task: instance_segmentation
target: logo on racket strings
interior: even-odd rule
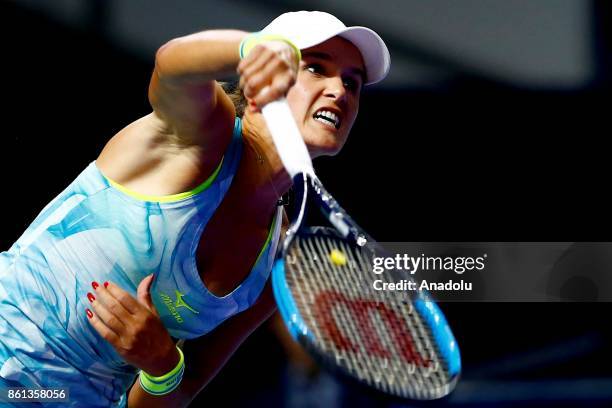
[[[380,334],[373,325],[372,314],[377,313],[384,325],[391,341],[392,340],[399,355],[406,362],[422,367],[429,367],[431,363],[430,359],[426,359],[418,352],[413,338],[403,319],[392,309],[383,303],[369,300],[347,298],[344,294],[331,291],[323,291],[317,295],[313,304],[320,328],[325,335],[329,337],[338,349],[356,353],[360,351],[370,355],[382,358],[392,358],[393,354],[389,349],[390,345],[381,340]],[[334,308],[342,308],[350,314],[346,317],[352,318],[352,323],[346,322],[343,326],[347,327],[347,332],[343,333],[333,313]],[[362,344],[363,348],[357,346],[357,341]],[[356,330],[349,329],[352,325]]]

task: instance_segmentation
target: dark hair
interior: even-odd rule
[[[247,106],[247,101],[241,89],[240,89],[238,81],[233,81],[229,82],[220,82],[221,85],[226,94],[228,95],[234,105],[236,112],[236,116],[242,118],[244,114],[245,110]]]

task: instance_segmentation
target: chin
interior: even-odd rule
[[[338,154],[342,148],[344,143],[341,143],[337,138],[333,137],[317,137],[315,141],[310,138],[305,138],[305,142],[307,147],[310,154],[313,158],[321,156],[334,156]]]
[[[306,145],[311,157],[314,158],[322,156],[334,156],[338,154],[342,147],[336,144],[332,145],[323,145],[317,144],[319,145]]]
[[[334,156],[338,154],[341,150],[342,148],[343,147],[337,144],[333,147],[331,147],[327,148],[323,154],[327,156]]]

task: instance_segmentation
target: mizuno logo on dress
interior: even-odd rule
[[[185,295],[181,293],[177,290],[175,290],[176,301],[175,301],[169,296],[163,293],[160,293],[160,297],[172,315],[179,324],[185,322],[181,315],[177,309],[181,308],[185,308],[196,314],[200,313],[194,309],[186,303],[184,299],[183,299]]]

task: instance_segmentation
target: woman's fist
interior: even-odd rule
[[[237,71],[240,76],[240,86],[243,90],[245,97],[251,100],[254,105],[259,109],[268,103],[286,95],[290,88],[296,81],[298,66],[298,57],[294,48],[286,42],[281,40],[262,41],[249,51],[248,55],[238,65]]]

